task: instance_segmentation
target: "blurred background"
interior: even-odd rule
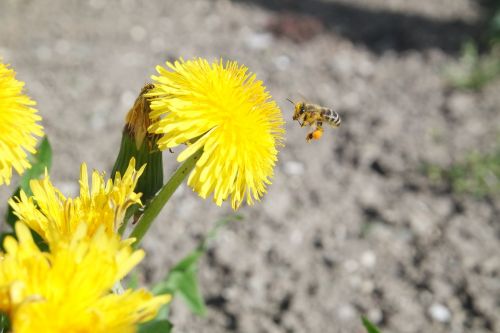
[[[273,184],[261,203],[239,210],[245,220],[229,224],[220,234],[200,264],[201,289],[209,309],[206,318],[194,317],[182,302],[175,300],[171,316],[177,332],[363,332],[359,319],[364,314],[385,332],[500,332],[500,118],[499,1],[447,0],[274,0],[52,1],[0,0],[0,56],[17,71],[19,79],[25,81],[28,94],[36,101],[55,154],[51,178],[66,195],[76,195],[80,162],[87,162],[90,168],[110,171],[118,150],[125,114],[157,65],[178,58],[232,59],[247,65],[264,82],[287,118],[287,146],[281,150]],[[231,213],[230,207],[219,208],[183,187],[173,197],[144,241],[148,256],[141,266],[141,281],[148,285],[162,278],[170,267],[190,251],[220,217]],[[306,130],[290,120],[294,108],[285,98],[303,99],[334,108],[344,120],[340,129],[327,129],[322,140],[306,144]],[[175,154],[164,154],[166,172],[176,168]],[[2,188],[1,197],[3,203],[13,189]]]

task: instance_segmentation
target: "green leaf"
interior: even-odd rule
[[[192,269],[180,274],[173,273],[172,279],[177,281],[177,293],[183,298],[185,302],[192,312],[203,317],[206,313],[206,307],[205,302],[200,290],[198,281],[197,276],[197,266],[195,263],[192,268]]]
[[[0,333],[9,332],[10,330],[10,325],[8,316],[4,313],[0,313]]]
[[[13,193],[12,197],[16,197],[19,196],[21,188],[28,196],[32,194],[29,184],[31,179],[37,179],[44,175],[46,169],[50,170],[52,162],[52,150],[49,142],[47,137],[45,136],[41,141],[36,153],[29,158],[31,164],[31,168],[25,171],[21,178],[19,183],[19,187]],[[14,224],[17,220],[17,218],[14,214],[12,208],[8,204],[6,220],[8,224],[13,228]]]
[[[173,326],[170,321],[166,320],[152,320],[139,326],[138,333],[168,333],[172,331]]]
[[[197,278],[198,260],[204,252],[197,250],[195,250],[184,258],[171,269],[165,280],[154,287],[152,292],[155,294],[161,294],[168,293],[180,295],[192,312],[199,315],[204,315],[206,312],[206,308],[203,297],[199,289]]]
[[[52,162],[52,149],[47,137],[45,136],[41,141],[36,153],[30,157],[31,168],[26,171],[21,178],[20,183],[20,188],[24,190],[27,194],[31,195],[31,190],[29,186],[30,180],[39,178],[45,173],[45,169],[50,170]]]
[[[214,239],[220,229],[232,220],[240,220],[243,218],[239,215],[233,215],[218,221],[196,248],[175,265],[170,271],[164,280],[158,284],[152,289],[155,295],[169,293],[174,295],[179,294],[191,311],[196,314],[202,316],[206,314],[206,306],[200,290],[197,277],[198,265],[199,260],[206,251],[210,241]]]
[[[139,288],[139,274],[137,270],[133,270],[133,271],[129,273],[126,285],[128,287],[126,288],[134,289],[134,290]]]
[[[362,317],[362,322],[364,326],[368,333],[381,333],[379,329],[371,322],[365,317]]]

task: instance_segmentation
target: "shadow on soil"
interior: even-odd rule
[[[275,12],[277,16],[286,15],[293,17],[298,21],[302,19],[310,20],[315,19],[325,30],[330,31],[350,40],[356,44],[363,44],[373,52],[379,54],[388,51],[403,52],[411,50],[423,50],[435,48],[440,49],[449,54],[459,54],[464,41],[471,38],[478,38],[480,27],[461,20],[446,20],[440,21],[414,14],[398,13],[385,10],[364,8],[351,5],[313,0],[233,0],[234,2],[254,4]]]

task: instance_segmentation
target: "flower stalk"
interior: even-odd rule
[[[168,201],[186,177],[194,168],[197,162],[203,153],[203,149],[200,149],[187,159],[184,162],[175,172],[169,180],[149,203],[145,208],[142,216],[136,225],[136,226],[129,237],[137,239],[136,240],[133,247],[138,248],[139,244],[146,233],[149,229],[152,223],[158,215],[163,207]]]

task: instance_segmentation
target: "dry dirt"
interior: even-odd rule
[[[156,65],[180,57],[228,58],[244,63],[264,81],[288,118],[286,147],[281,151],[274,181],[262,203],[239,210],[245,219],[230,225],[213,244],[200,269],[201,288],[210,308],[206,318],[195,318],[178,299],[174,302],[172,319],[178,332],[363,332],[358,318],[364,313],[386,332],[478,332],[500,332],[500,202],[459,196],[432,186],[420,170],[424,162],[445,166],[460,159],[473,149],[486,150],[495,142],[499,129],[500,86],[495,84],[476,94],[449,89],[442,74],[449,64],[457,61],[462,41],[478,34],[476,2],[463,0],[249,1],[131,1],[75,1],[0,1],[0,55],[14,67],[37,103],[54,150],[53,180],[66,194],[75,194],[80,162],[85,161],[93,168],[109,171],[116,155],[125,114]],[[183,187],[169,203],[144,243],[149,255],[142,266],[147,282],[159,280],[177,260],[187,253],[218,218],[231,212],[229,207],[219,208]],[[304,141],[306,131],[290,120],[292,108],[285,98],[302,98],[335,107],[344,120],[341,129],[328,131],[321,141],[308,144]],[[167,172],[176,166],[173,154],[165,154]],[[2,188],[2,200],[8,195],[10,189]]]

